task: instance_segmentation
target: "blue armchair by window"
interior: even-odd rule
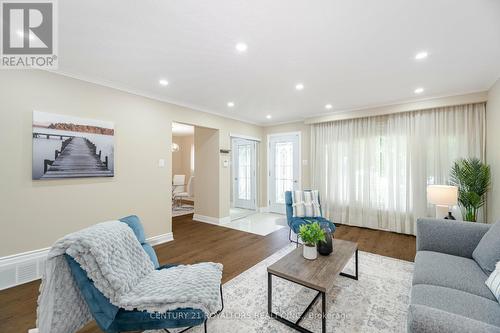
[[[293,217],[293,200],[291,191],[285,191],[285,197],[286,209],[287,223],[290,229],[289,234],[289,241],[294,242],[298,245],[298,236],[296,241],[291,238],[293,232],[298,235],[298,234],[300,226],[306,224],[317,222],[321,225],[326,223],[331,230],[333,235],[336,228],[335,224],[322,216],[322,210],[320,205],[320,210],[321,216],[311,217]]]
[[[142,311],[128,311],[117,307],[110,302],[95,286],[92,280],[88,278],[86,273],[74,259],[70,255],[65,255],[72,274],[89,308],[92,315],[100,329],[107,333],[117,333],[131,331],[158,330],[163,329],[166,333],[169,329],[178,328],[187,328],[178,333],[184,332],[193,327],[204,324],[205,333],[207,332],[207,317],[204,312],[199,309],[191,308],[178,309],[159,314],[155,314]],[[154,250],[151,245],[146,242],[144,230],[137,216],[130,216],[119,220],[122,222],[127,223],[134,233],[157,269],[168,269],[175,266],[171,264],[160,266]],[[220,287],[222,308],[217,314],[223,310],[224,305],[222,295],[222,286]]]

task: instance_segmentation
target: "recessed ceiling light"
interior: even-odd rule
[[[304,88],[304,85],[302,83],[298,83],[297,85],[296,83],[295,89],[300,91],[301,90],[305,89]]]
[[[235,103],[233,102],[229,102],[228,101],[227,106],[231,108],[235,106]]]
[[[422,60],[428,57],[428,52],[424,51],[420,52],[415,55],[415,60]]]
[[[241,43],[237,43],[235,47],[237,51],[241,53],[246,52],[248,48],[247,44],[240,42]]]
[[[418,87],[420,88],[416,88],[414,91],[415,94],[420,94],[424,92],[424,88]]]
[[[170,83],[166,80],[164,79],[160,79],[162,80],[159,80],[159,84],[163,86],[166,86]]]
[[[325,108],[329,110],[333,108],[334,107],[330,104],[326,104],[325,107]]]
[[[270,115],[266,115],[266,119],[270,119],[273,117]]]

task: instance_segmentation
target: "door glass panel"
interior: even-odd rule
[[[275,162],[275,203],[285,204],[285,192],[293,189],[293,142],[278,142],[275,149],[276,153]]]
[[[238,182],[238,199],[243,200],[250,200],[251,198],[251,145],[238,145],[238,176],[237,174]]]

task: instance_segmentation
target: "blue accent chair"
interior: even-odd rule
[[[320,225],[327,224],[332,231],[332,235],[335,232],[336,228],[335,224],[325,218],[321,216],[313,217],[293,217],[293,206],[292,191],[285,191],[285,197],[286,209],[287,223],[290,229],[289,236],[289,240],[296,243],[298,246],[298,235],[297,237],[297,241],[292,240],[291,236],[292,230],[297,236],[301,225],[310,224],[316,222],[318,222]],[[320,206],[320,211],[322,216],[322,210]]]
[[[66,254],[65,257],[69,265],[72,274],[81,293],[87,304],[92,315],[100,329],[107,333],[117,333],[130,331],[159,330],[164,329],[167,333],[169,328],[185,328],[182,333],[193,327],[203,324],[206,333],[207,329],[206,323],[208,319],[204,312],[199,309],[187,308],[178,309],[162,313],[150,313],[143,311],[128,311],[117,307],[110,302],[95,286],[92,280],[88,278],[86,273],[76,261],[70,256]],[[167,269],[177,266],[170,264],[160,266],[154,250],[151,245],[146,242],[144,230],[138,217],[133,215],[119,220],[122,222],[127,223],[134,233],[153,263],[156,269]],[[220,289],[221,294],[222,308],[217,314],[223,310],[222,285]]]

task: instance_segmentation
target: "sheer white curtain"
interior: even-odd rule
[[[335,222],[414,235],[416,218],[429,215],[430,210],[426,198],[426,188],[428,184],[447,184],[450,168],[454,160],[463,157],[476,157],[484,159],[485,103],[480,103],[372,117],[337,121],[312,125],[311,133],[311,167],[313,187],[320,190],[324,214]]]

